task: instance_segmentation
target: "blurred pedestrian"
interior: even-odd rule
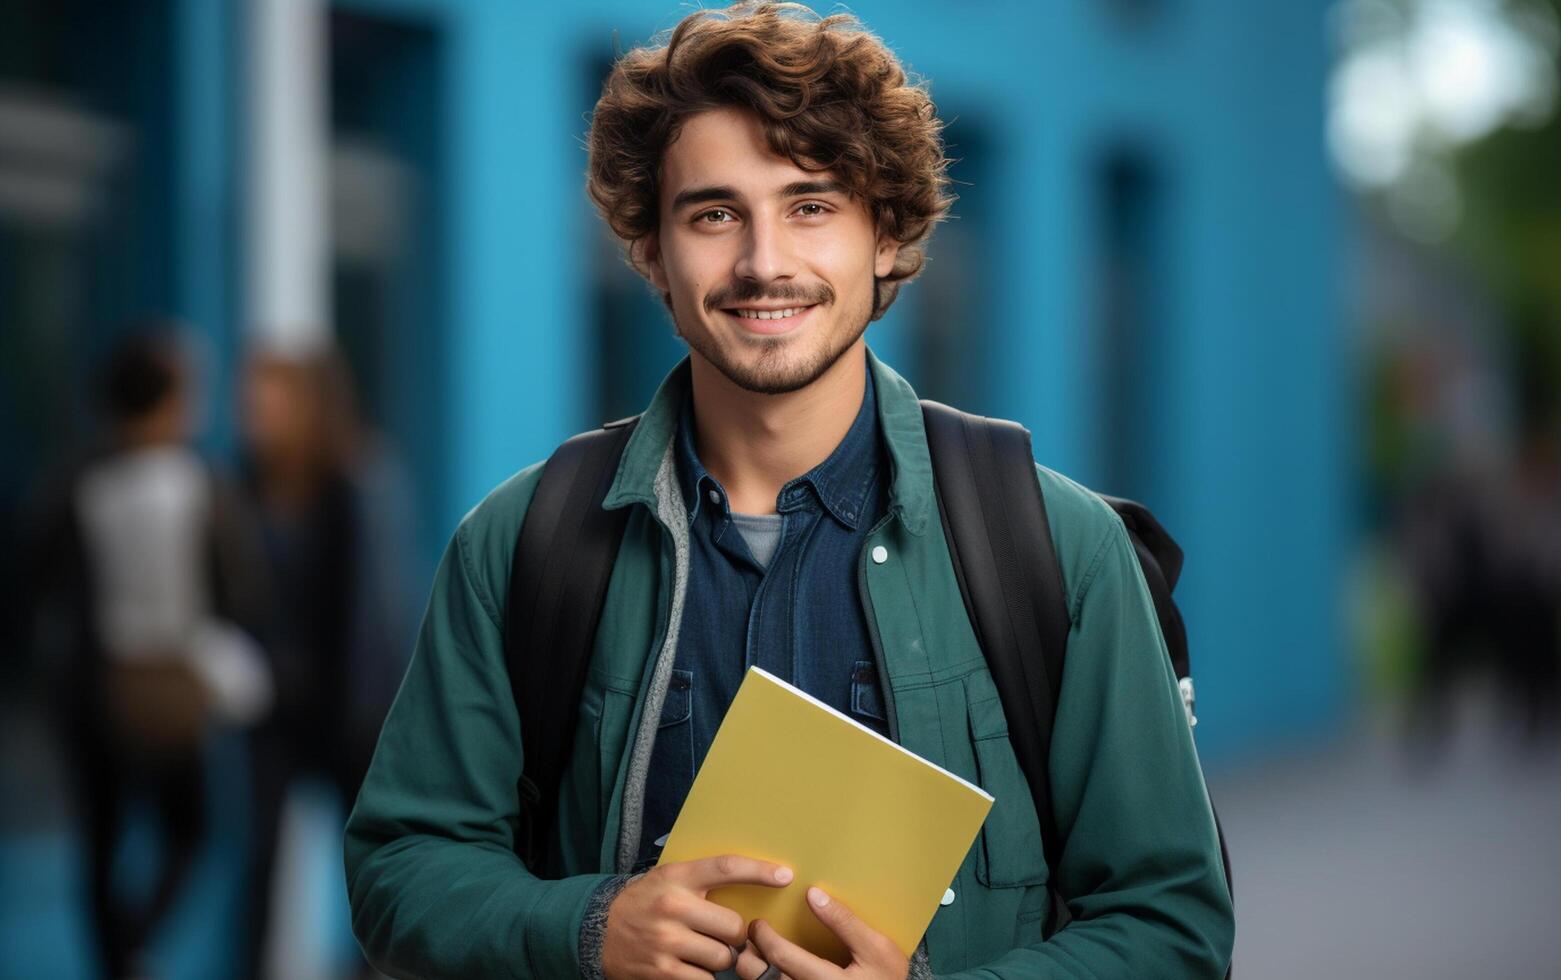
[[[1551,433],[1530,429],[1524,433],[1515,460],[1464,473],[1440,475],[1411,497],[1405,509],[1400,542],[1414,591],[1425,643],[1411,714],[1412,748],[1423,762],[1433,758],[1456,728],[1455,704],[1470,679],[1490,677],[1505,714],[1531,745],[1554,732],[1561,717],[1561,458]]]
[[[266,618],[267,588],[259,576],[258,537],[240,499],[191,445],[194,366],[170,326],[158,325],[135,330],[114,352],[101,379],[100,396],[107,423],[105,439],[64,477],[34,557],[45,608],[71,630],[59,699],[60,717],[73,761],[87,851],[91,919],[109,977],[144,973],[143,950],[176,897],[203,838],[205,805],[203,745],[214,724],[252,724],[270,708],[272,681],[257,639]],[[112,874],[128,808],[144,797],[160,823],[164,843],[149,899],[142,907],[126,907],[119,901]]]
[[[1399,546],[1409,578],[1423,642],[1410,709],[1408,732],[1413,761],[1424,764],[1437,758],[1456,726],[1456,703],[1468,682],[1482,671],[1491,654],[1491,631],[1497,618],[1501,598],[1496,585],[1498,559],[1493,547],[1493,479],[1487,474],[1454,476],[1443,472],[1410,495],[1404,506],[1399,529]]]
[[[276,712],[255,734],[251,747],[255,837],[250,862],[250,913],[245,959],[246,976],[261,977],[273,904],[273,885],[282,812],[290,789],[301,776],[323,777],[338,793],[345,813],[357,792],[410,649],[411,613],[403,601],[404,543],[408,527],[397,471],[360,423],[352,381],[344,361],[332,351],[304,355],[257,352],[246,362],[241,387],[244,482],[260,516],[267,566],[278,585],[275,642],[270,646],[279,692]]]
[[[1561,721],[1561,456],[1553,426],[1527,425],[1492,528],[1492,549],[1497,556],[1495,588],[1499,596],[1491,626],[1497,671],[1522,734],[1532,746],[1555,734]]]

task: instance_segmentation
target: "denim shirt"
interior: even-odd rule
[[[678,474],[690,511],[690,564],[687,596],[672,677],[653,750],[646,792],[639,865],[653,864],[748,666],[759,666],[882,734],[888,734],[881,690],[859,591],[857,562],[868,533],[887,514],[888,464],[878,421],[873,380],[869,372],[862,405],[849,431],[826,460],[781,488],[776,506],[781,519],[780,540],[766,567],[754,559],[733,519],[726,490],[701,464],[695,446],[691,399],[685,401],[675,443]]]

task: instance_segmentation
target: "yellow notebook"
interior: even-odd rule
[[[844,947],[806,906],[806,888],[817,884],[910,955],[916,947],[994,801],[978,787],[921,758],[762,669],[750,668],[714,739],[659,859],[662,864],[736,853],[784,864],[797,873],[792,884],[781,889],[744,885],[712,890],[710,900],[739,912],[748,921],[762,917],[790,940],[843,966],[850,959]]]

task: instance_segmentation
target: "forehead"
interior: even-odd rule
[[[660,194],[660,204],[664,209],[678,193],[691,188],[726,185],[746,197],[761,197],[776,193],[785,186],[799,181],[827,179],[830,175],[826,172],[804,170],[787,157],[774,153],[765,141],[758,119],[750,112],[733,108],[706,110],[687,119],[663,155]]]

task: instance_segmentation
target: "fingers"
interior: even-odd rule
[[[676,886],[663,889],[649,899],[646,909],[647,918],[652,921],[670,922],[710,937],[728,946],[741,946],[747,939],[744,920],[738,913],[709,901],[687,887]]]
[[[889,963],[905,955],[885,936],[866,924],[841,902],[833,899],[818,887],[809,887],[807,894],[808,905],[815,916],[836,935],[852,954],[854,961],[872,964]]]
[[[739,955],[736,967],[736,971],[741,980],[757,980],[764,974],[768,967],[768,962],[759,956],[751,943]]]
[[[734,911],[703,899],[694,898],[676,910],[678,920],[694,930],[732,947],[742,947],[747,941],[746,924],[741,915]]]
[[[844,903],[833,900],[820,888],[815,886],[808,888],[806,896],[810,910],[827,927],[850,949],[855,952],[860,942],[866,938],[865,933],[871,933],[865,926]]]
[[[782,887],[792,882],[793,876],[791,869],[769,862],[738,855],[723,855],[683,863],[676,866],[689,887],[705,892],[718,887],[735,884],[749,884],[773,887]]]
[[[750,929],[750,935],[760,957],[795,980],[833,980],[845,974],[836,965],[815,955],[781,936],[769,923],[762,920],[755,920]]]
[[[736,958],[734,948],[746,943],[745,923],[739,914],[710,902],[680,878],[675,865],[657,869],[630,882],[611,903],[602,950],[603,973],[607,976],[655,976],[710,980],[711,974],[731,968]]]
[[[702,968],[712,974],[730,969],[734,964],[734,946],[693,932],[685,932],[670,944],[671,953],[681,962]]]

